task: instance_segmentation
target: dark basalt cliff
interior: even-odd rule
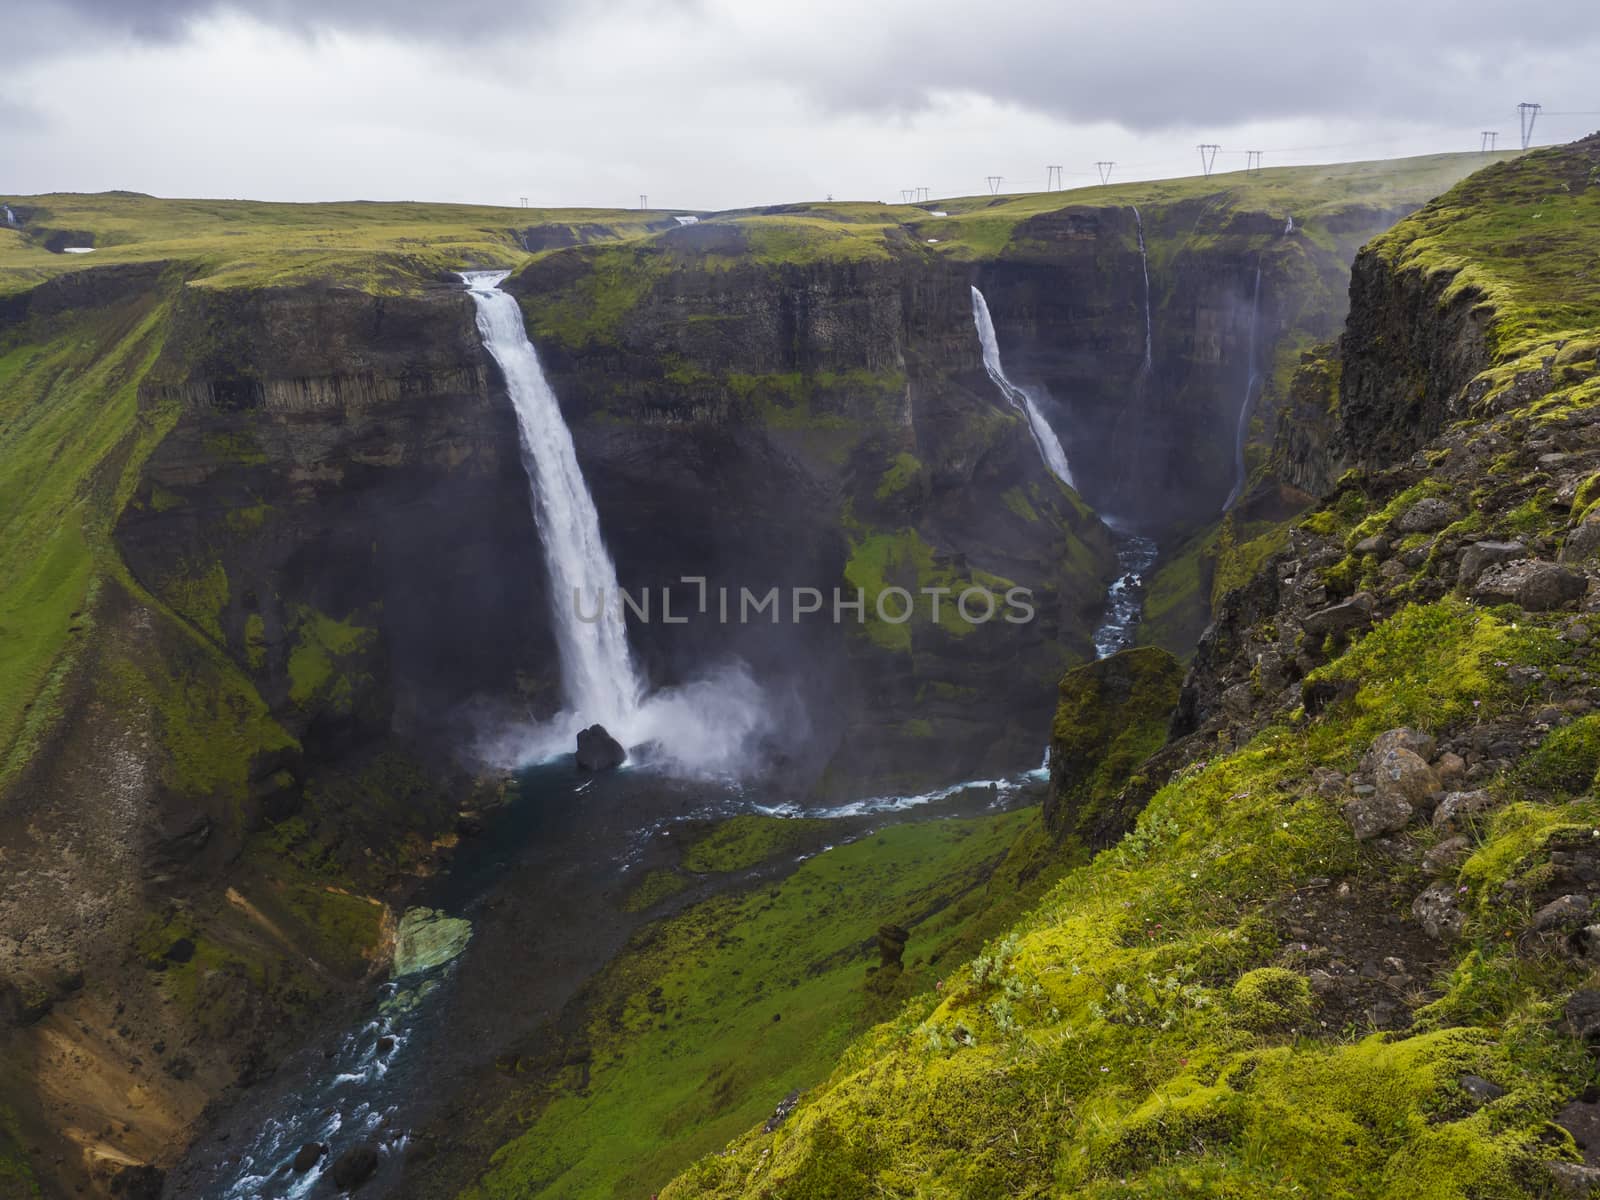
[[[522,299],[548,372],[564,405],[624,588],[658,588],[703,575],[713,589],[863,588],[868,608],[866,623],[737,626],[702,619],[681,630],[636,625],[634,635],[659,683],[731,654],[801,697],[812,750],[830,792],[899,788],[1026,764],[1040,752],[1037,719],[1066,663],[1086,657],[1112,565],[1108,533],[1044,468],[1023,420],[1002,398],[982,369],[964,272],[906,252],[868,261],[776,265],[749,261],[741,231],[707,223],[678,230],[627,257],[628,294],[613,323],[594,322],[587,307],[618,268],[616,249],[565,252],[537,261],[505,285]],[[1027,625],[996,620],[973,627],[950,619],[953,597],[936,625],[924,602],[916,620],[897,628],[874,619],[874,600],[884,587],[966,586],[1030,588],[1037,614]]]

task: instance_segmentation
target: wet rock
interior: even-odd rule
[[[1476,542],[1463,548],[1457,555],[1457,582],[1465,588],[1474,584],[1486,569],[1494,565],[1526,556],[1527,550],[1525,545],[1518,541],[1490,541]]]
[[[1362,794],[1363,789],[1358,789],[1358,793],[1344,805],[1344,816],[1358,840],[1366,840],[1404,829],[1414,815],[1414,806],[1403,797],[1395,794],[1380,795],[1376,789],[1367,794]]]
[[[1451,835],[1462,832],[1473,820],[1490,811],[1498,805],[1497,799],[1486,790],[1479,789],[1470,791],[1459,791],[1447,793],[1435,810],[1432,819],[1433,827],[1442,834]]]
[[[1367,627],[1371,624],[1376,606],[1375,598],[1368,592],[1360,592],[1346,601],[1319,609],[1307,615],[1303,622],[1304,631],[1309,636],[1317,638]]]
[[[1425,853],[1422,864],[1425,872],[1432,876],[1440,876],[1453,873],[1456,868],[1470,856],[1471,844],[1465,836],[1457,835],[1439,842]]]
[[[1508,1090],[1478,1075],[1468,1074],[1460,1077],[1457,1082],[1464,1092],[1478,1105],[1486,1104],[1505,1095]]]
[[[1583,922],[1591,912],[1591,903],[1585,895],[1569,894],[1555,899],[1539,909],[1532,919],[1532,929],[1539,932],[1575,926]]]
[[[626,759],[626,750],[602,725],[595,724],[579,732],[576,743],[576,764],[580,770],[592,772],[606,771],[621,766]]]
[[[1393,528],[1402,533],[1431,533],[1444,528],[1455,520],[1455,510],[1449,502],[1441,498],[1433,497],[1417,501],[1398,517]]]
[[[318,1164],[327,1152],[327,1148],[324,1144],[316,1142],[309,1142],[302,1146],[295,1156],[291,1164],[292,1171],[296,1174],[304,1174],[308,1172]]]
[[[334,1162],[330,1177],[337,1188],[347,1191],[354,1190],[366,1182],[376,1173],[379,1163],[378,1149],[368,1142],[349,1149]]]
[[[425,971],[451,960],[463,950],[471,937],[471,923],[465,919],[449,917],[441,911],[423,907],[408,909],[403,915],[397,932],[392,973],[398,977]]]
[[[1420,894],[1413,903],[1412,910],[1414,916],[1428,936],[1440,940],[1454,940],[1461,935],[1465,922],[1465,916],[1456,908],[1457,891],[1453,884],[1441,881],[1431,885]]]
[[[1486,570],[1472,589],[1473,598],[1485,604],[1513,603],[1529,611],[1551,611],[1575,602],[1585,594],[1588,584],[1586,576],[1568,566],[1532,559],[1521,559],[1498,565]]]

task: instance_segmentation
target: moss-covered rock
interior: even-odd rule
[[[1046,822],[1057,836],[1075,835],[1096,846],[1115,840],[1135,814],[1118,807],[1116,798],[1144,761],[1162,747],[1183,680],[1183,668],[1172,655],[1156,647],[1138,647],[1069,671],[1061,680],[1050,746],[1051,791],[1044,808]]]

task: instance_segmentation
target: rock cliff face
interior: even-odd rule
[[[1044,470],[1021,416],[1009,408],[983,372],[964,273],[908,251],[856,262],[762,263],[740,231],[705,223],[670,234],[639,250],[568,251],[537,261],[505,285],[522,299],[549,374],[566,411],[624,588],[653,590],[701,575],[716,589],[862,588],[869,606],[866,623],[740,626],[703,618],[682,629],[634,626],[655,682],[670,683],[727,655],[747,659],[760,677],[798,694],[829,792],[913,786],[956,774],[991,773],[1031,761],[1039,753],[1036,718],[1066,663],[1085,656],[1113,565],[1106,530]],[[1027,624],[951,620],[954,595],[971,582],[1002,594],[1015,585],[1032,589],[1037,617]],[[954,587],[937,625],[924,599],[915,620],[899,627],[874,619],[877,596],[896,587]],[[626,303],[597,302],[595,289],[622,271]]]
[[[1292,1178],[1353,1195],[1383,1195],[1402,1175],[1417,1193],[1583,1194],[1600,1185],[1592,1091],[1600,857],[1595,844],[1600,682],[1600,288],[1589,265],[1600,238],[1600,136],[1488,168],[1394,230],[1366,258],[1354,292],[1334,441],[1356,465],[1220,603],[1186,678],[1169,743],[1131,772],[1113,804],[1125,815],[1144,810],[1130,836],[1067,876],[1040,906],[924,1000],[850,1047],[841,1068],[799,1100],[776,1135],[759,1127],[691,1166],[662,1195],[729,1198],[823,1189],[858,1195],[905,1185],[954,1194],[1256,1192]],[[1068,679],[1066,706],[1130,670],[1104,663]],[[1063,774],[1055,812],[1071,816],[1082,776]],[[1306,483],[1328,476],[1310,453],[1298,458]]]

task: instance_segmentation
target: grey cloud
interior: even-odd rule
[[[1591,0],[1560,0],[1517,10],[1483,0],[1411,4],[1362,0],[1339,4],[1265,4],[1249,0],[1206,4],[1121,0],[1108,4],[1013,3],[982,7],[928,0],[890,27],[840,42],[810,61],[798,61],[782,47],[772,48],[764,63],[831,111],[901,112],[926,110],[940,91],[969,91],[1079,122],[1107,120],[1141,131],[1311,116],[1470,123],[1509,109],[1528,92],[1567,90],[1574,101],[1591,91],[1593,57],[1600,48],[1600,11]]]

